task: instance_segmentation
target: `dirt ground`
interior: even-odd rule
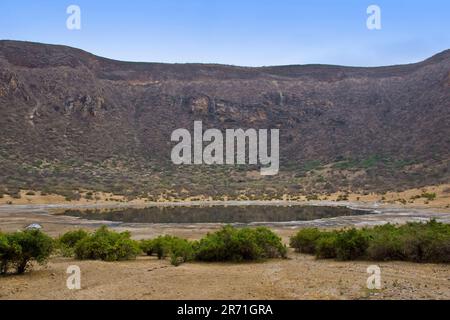
[[[450,299],[450,265],[419,264],[399,262],[379,263],[357,262],[339,262],[328,260],[317,260],[311,256],[290,252],[289,259],[254,263],[235,264],[227,263],[187,263],[177,267],[171,266],[167,260],[159,260],[155,257],[140,257],[134,261],[119,262],[79,261],[68,258],[53,257],[48,264],[22,276],[9,276],[0,278],[0,299]],[[367,290],[366,283],[369,274],[365,271],[370,264],[377,264],[381,269],[382,288],[378,290]],[[81,270],[81,290],[69,290],[66,286],[66,268],[71,265],[78,265]]]

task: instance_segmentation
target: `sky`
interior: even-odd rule
[[[418,62],[450,47],[450,1],[446,0],[340,0],[130,0],[126,1],[112,0],[0,0],[0,39],[22,40],[65,45],[79,48],[101,56],[120,60],[135,61],[179,63],[193,62],[230,64],[248,66],[299,64],[332,64],[358,66],[377,66]],[[69,30],[65,24],[69,16],[66,12],[68,5],[78,5],[81,11],[81,30]],[[369,16],[366,11],[369,5],[378,5],[381,10],[381,30],[369,30],[365,24]]]

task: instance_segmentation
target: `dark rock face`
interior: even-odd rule
[[[239,189],[251,189],[259,194],[266,193],[268,187],[276,189],[275,193],[303,191],[349,189],[380,190],[413,187],[450,181],[450,50],[445,51],[423,62],[408,65],[372,68],[364,68],[318,65],[251,68],[219,65],[138,63],[122,62],[98,57],[74,48],[15,41],[0,41],[0,168],[3,172],[0,183],[5,188],[59,186],[63,189],[82,187],[102,190],[158,194],[167,189],[177,193],[184,187],[191,193],[229,193]],[[170,162],[171,132],[177,128],[192,129],[194,120],[203,120],[203,128],[280,128],[280,174],[276,177],[257,180],[257,186],[247,184],[248,171],[201,166],[187,169],[173,166]]]

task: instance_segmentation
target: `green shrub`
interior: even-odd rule
[[[368,240],[366,232],[363,230],[358,230],[354,228],[337,233],[335,242],[336,252],[336,258],[340,260],[353,260],[361,258],[365,255],[368,245]]]
[[[171,244],[174,237],[166,235],[167,236],[160,236],[153,240],[153,250],[156,254],[158,258],[158,259],[162,259],[168,256],[170,252]]]
[[[231,226],[226,226],[214,233],[210,233],[199,241],[195,246],[195,255],[197,260],[204,261],[235,261],[256,260],[268,258],[285,257],[286,253],[286,247],[282,244],[281,239],[270,230],[266,228],[262,227],[254,229],[247,228],[237,229]]]
[[[150,240],[141,240],[140,245],[141,250],[150,256],[156,253],[158,259],[162,259],[170,255],[171,263],[176,266],[182,263],[189,261],[193,259],[194,253],[193,244],[188,240],[172,236],[164,235],[166,236],[160,236],[154,239]]]
[[[305,228],[298,231],[297,234],[290,238],[290,246],[294,248],[298,252],[310,254],[314,254],[316,250],[316,243],[318,239],[322,233],[319,229],[315,228]]]
[[[261,256],[264,259],[271,258],[275,258],[279,257],[286,258],[287,254],[287,248],[282,242],[281,238],[269,229],[265,227],[259,227],[255,229],[251,229],[254,233],[255,239],[258,246],[262,249]]]
[[[74,249],[77,243],[85,238],[89,236],[89,233],[84,230],[80,229],[77,230],[69,231],[59,237],[57,241],[58,246],[63,256],[67,256],[65,257],[72,256],[74,253]]]
[[[323,232],[316,242],[316,257],[319,258],[325,258],[323,259],[332,258],[336,258],[336,245],[337,233],[335,232]]]
[[[401,241],[402,243],[402,252],[405,257],[405,260],[417,262],[442,262],[446,263],[450,262],[450,225],[439,223],[434,220],[432,220],[425,224],[421,223],[409,223],[399,228],[402,233]]]
[[[13,266],[18,274],[24,273],[30,267],[30,262],[35,261],[43,265],[52,252],[54,247],[54,240],[39,230],[25,230],[0,236],[0,241],[1,273],[6,273],[9,266]]]
[[[103,226],[95,232],[79,241],[77,243],[74,250],[76,259],[86,259],[110,261],[114,261],[134,259],[141,251],[138,242],[130,239],[130,232],[124,232],[120,233],[108,230],[107,227]]]
[[[390,224],[386,224],[381,226],[377,226],[367,231],[369,238],[369,243],[366,254],[369,260],[405,260],[405,257],[402,251],[401,230],[394,225]]]
[[[147,239],[145,240],[141,240],[139,244],[141,250],[149,256],[153,255],[154,251],[154,243],[152,239]]]
[[[431,193],[425,192],[421,194],[422,199],[423,198],[425,198],[430,201],[431,201],[435,199],[436,199],[436,193]]]
[[[432,220],[426,223],[413,222],[398,226],[389,224],[372,228],[342,230],[330,232],[322,231],[312,228],[301,230],[290,239],[290,245],[300,252],[307,253],[313,253],[319,258],[336,258],[342,260],[351,260],[364,258],[370,260],[400,260],[418,262],[433,262],[450,263],[450,225]]]
[[[414,222],[399,226],[386,225],[369,230],[371,238],[367,252],[369,259],[378,260],[401,260],[417,262],[442,262],[446,263],[450,262],[450,225],[432,220],[426,223],[422,223]]]
[[[192,260],[194,256],[194,253],[193,244],[187,240],[178,238],[174,238],[171,244],[170,250],[170,254],[171,264],[177,266],[182,263]]]
[[[9,266],[12,262],[14,260],[20,255],[21,249],[17,244],[12,245],[9,241],[8,236],[5,234],[0,233],[0,274],[6,274]]]

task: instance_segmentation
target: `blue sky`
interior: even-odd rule
[[[407,0],[271,0],[130,0],[126,1],[86,0],[0,0],[0,39],[24,40],[67,45],[83,49],[98,55],[121,60],[159,62],[193,62],[230,64],[251,66],[318,63],[365,66],[376,66],[416,62],[446,49],[450,48],[450,0],[429,0],[425,1]],[[81,30],[67,30],[66,25],[66,8],[73,3],[81,8]],[[368,30],[366,26],[367,6],[375,4],[381,8],[382,30]]]

